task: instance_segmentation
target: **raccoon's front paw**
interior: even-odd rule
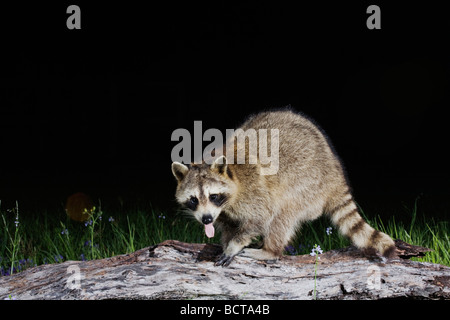
[[[215,266],[222,266],[226,267],[230,264],[233,259],[235,255],[228,255],[224,253],[223,253],[215,263]]]

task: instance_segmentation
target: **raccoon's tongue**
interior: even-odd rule
[[[214,237],[214,232],[215,232],[214,228],[213,223],[212,223],[205,225],[205,232],[207,237],[210,238]]]

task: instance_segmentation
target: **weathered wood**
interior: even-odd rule
[[[158,245],[142,249],[130,254],[92,261],[69,261],[59,264],[38,266],[17,274],[0,278],[0,300],[10,296],[16,299],[313,299],[315,258],[309,255],[295,256],[285,256],[274,264],[237,256],[228,268],[214,267],[213,262],[221,252],[221,246],[208,244],[192,244],[175,241],[166,241]],[[442,265],[410,261],[399,258],[387,260],[379,257],[366,258],[355,248],[350,247],[322,253],[317,270],[317,299],[371,299],[394,298],[450,299],[450,268]],[[430,249],[413,246],[397,241],[397,247],[402,256],[414,256],[421,255]]]

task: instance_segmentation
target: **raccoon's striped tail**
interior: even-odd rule
[[[348,193],[338,200],[338,201],[328,205],[327,211],[333,223],[338,227],[340,232],[350,238],[355,246],[361,249],[366,250],[369,254],[373,254],[375,250],[386,257],[391,257],[395,255],[395,243],[388,235],[373,228],[362,218],[354,201],[350,193]]]

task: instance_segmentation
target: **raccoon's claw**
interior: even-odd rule
[[[222,254],[219,259],[219,260],[215,262],[215,266],[221,266],[226,267],[230,264],[234,257],[234,255],[232,256],[224,254]]]

